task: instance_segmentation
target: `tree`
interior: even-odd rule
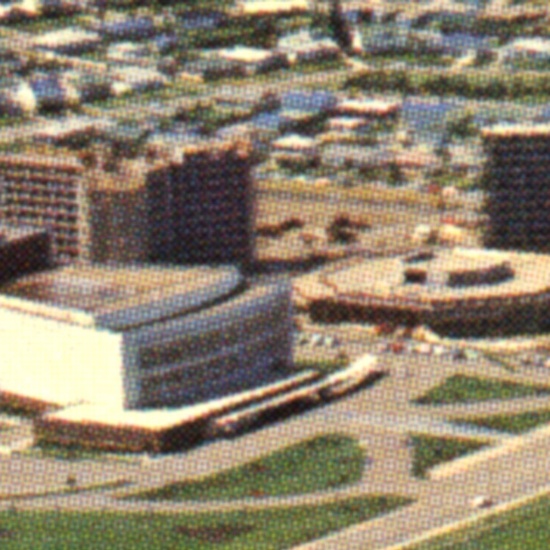
[[[471,111],[466,111],[466,112],[457,117],[454,118],[449,121],[446,126],[446,133],[452,141],[452,138],[465,139],[476,136],[479,132],[479,130],[475,123],[475,114]]]
[[[352,39],[351,33],[349,25],[344,16],[340,1],[341,0],[331,0],[331,4],[329,20],[329,26],[335,40],[342,50],[347,53],[351,53]]]
[[[405,178],[402,170],[400,166],[395,162],[391,162],[388,167],[388,183],[393,186],[397,186],[401,185],[405,182]]]

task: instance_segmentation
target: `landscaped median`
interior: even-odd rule
[[[305,494],[329,490],[356,483],[361,479],[366,459],[365,452],[353,438],[337,434],[329,434],[296,444],[246,464],[206,477],[178,482],[155,489],[130,495],[126,499],[157,501],[167,500],[176,501],[213,501],[242,499],[252,497],[258,498]]]
[[[412,435],[411,440],[413,451],[413,457],[412,472],[415,477],[423,478],[427,477],[429,470],[434,467],[474,452],[486,447],[486,443],[470,439],[451,437],[443,437],[420,435]]]
[[[312,540],[391,511],[410,503],[410,499],[397,496],[367,496],[350,499],[344,499],[321,505],[284,507],[262,510],[245,510],[217,513],[130,513],[112,512],[8,511],[0,513],[0,547],[4,550],[18,550],[25,548],[36,550],[77,548],[81,550],[96,550],[100,548],[122,550],[180,549],[191,550],[210,550],[222,548],[226,550],[282,550]]]
[[[454,419],[453,422],[458,425],[475,426],[509,433],[519,435],[546,424],[550,424],[550,409],[513,414],[502,414],[474,417],[459,419]]]
[[[415,403],[422,405],[448,405],[466,403],[472,403],[493,400],[520,398],[550,395],[550,387],[544,385],[524,384],[512,381],[476,377],[464,375],[456,375],[447,379],[441,385],[434,388],[420,398],[416,399]]]

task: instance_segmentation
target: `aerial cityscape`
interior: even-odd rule
[[[550,6],[547,0],[63,0],[1,0],[0,5],[0,537],[0,549],[378,550],[493,549],[547,550],[550,546],[550,67]]]

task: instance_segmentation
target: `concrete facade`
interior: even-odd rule
[[[290,295],[288,287],[281,283],[248,288],[235,269],[127,269],[96,267],[69,267],[27,276],[0,287],[0,330],[9,344],[0,351],[0,392],[61,406],[78,403],[88,403],[120,410],[188,405],[246,390],[284,377],[292,359]]]

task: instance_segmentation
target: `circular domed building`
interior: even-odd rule
[[[405,256],[367,260],[354,259],[301,278],[294,283],[295,304],[308,309],[314,320],[327,322],[356,321],[411,325],[425,324],[438,331],[447,334],[480,336],[492,333],[516,333],[542,330],[550,326],[550,256],[533,254],[457,248],[421,251]]]

